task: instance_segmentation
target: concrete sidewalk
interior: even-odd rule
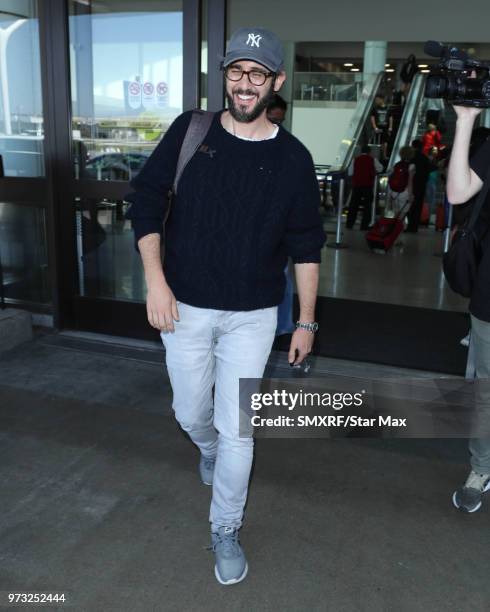
[[[5,353],[0,359],[0,476],[1,480],[0,547],[0,591],[65,593],[73,611],[299,611],[308,610],[357,611],[487,611],[490,600],[488,566],[490,498],[482,511],[471,516],[456,512],[451,503],[451,492],[465,479],[468,469],[465,441],[323,439],[303,440],[259,440],[242,539],[250,567],[248,578],[237,586],[221,587],[214,578],[212,553],[204,549],[209,543],[208,511],[211,489],[200,484],[197,472],[198,453],[176,425],[170,410],[170,389],[160,351],[100,350],[38,334],[34,340]]]

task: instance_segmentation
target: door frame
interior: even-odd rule
[[[53,311],[53,324],[56,329],[74,329],[140,338],[154,338],[156,331],[148,326],[145,303],[110,299],[83,297],[78,294],[78,279],[75,198],[112,198],[122,200],[129,190],[129,181],[101,181],[86,179],[75,179],[73,173],[71,96],[69,50],[68,2],[58,0],[39,0],[38,8],[41,54],[41,68],[45,129],[45,151],[47,211],[48,259],[51,275]],[[201,10],[204,3],[200,0],[183,0],[183,110],[189,110],[200,106]],[[223,85],[218,56],[224,53],[226,21],[226,0],[207,0],[208,46],[208,109],[217,110],[223,105]]]

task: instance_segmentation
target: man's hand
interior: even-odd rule
[[[174,332],[174,320],[179,321],[179,316],[176,299],[169,286],[163,282],[153,284],[148,287],[147,300],[146,300],[148,320],[151,326],[164,332]]]
[[[314,340],[314,333],[308,331],[304,329],[299,328],[293,333],[288,356],[288,361],[291,366],[300,364],[311,352]]]

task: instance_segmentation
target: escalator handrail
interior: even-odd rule
[[[410,145],[415,135],[421,102],[424,98],[426,74],[418,72],[415,76],[410,89],[404,108],[400,123],[386,170],[386,174],[390,174],[396,162],[400,160],[399,152],[402,147]]]

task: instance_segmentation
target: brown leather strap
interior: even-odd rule
[[[208,132],[215,114],[209,111],[199,110],[194,110],[182,145],[177,164],[176,173],[173,186],[173,193],[177,194],[178,183],[185,168],[199,147],[202,143]]]

